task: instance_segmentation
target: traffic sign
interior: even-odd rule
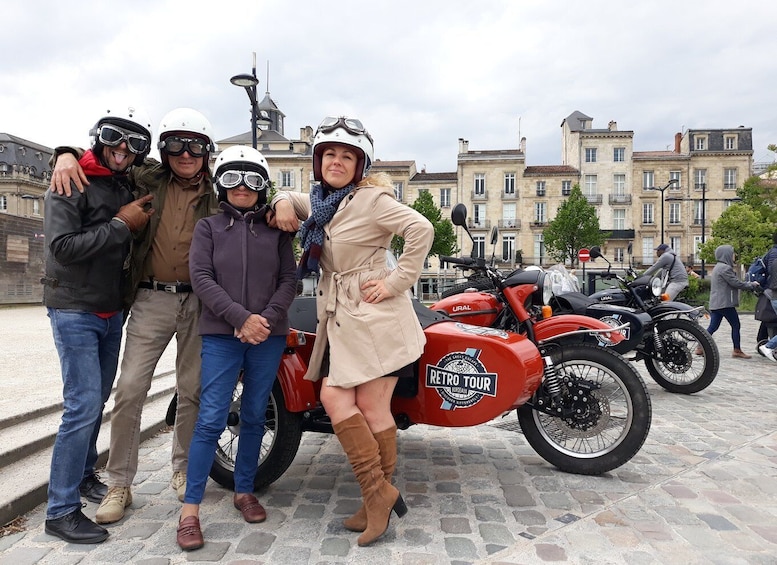
[[[590,253],[588,249],[584,248],[581,248],[578,253],[578,257],[579,261],[584,263],[589,261],[590,259]]]

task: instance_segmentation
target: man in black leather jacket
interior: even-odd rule
[[[97,458],[96,442],[100,427],[104,405],[109,396],[116,373],[122,336],[124,283],[133,234],[144,228],[153,210],[144,210],[152,196],[134,200],[127,173],[132,164],[141,162],[149,150],[151,137],[150,125],[142,112],[130,108],[103,116],[91,131],[93,146],[78,160],[90,183],[89,193],[76,193],[69,198],[50,192],[45,196],[45,216],[46,266],[44,279],[44,304],[47,308],[60,361],[63,381],[63,415],[54,445],[50,475],[45,531],[70,543],[100,543],[108,537],[108,532],[81,512],[81,495],[98,502],[108,489],[95,475],[94,468]]]

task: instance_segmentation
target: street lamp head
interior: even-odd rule
[[[241,87],[245,88],[249,88],[257,86],[259,81],[256,77],[250,74],[239,74],[231,77],[230,82],[235,85]]]

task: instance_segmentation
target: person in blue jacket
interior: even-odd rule
[[[186,489],[176,542],[186,551],[204,546],[199,520],[199,510],[218,440],[225,428],[233,392],[241,367],[244,371],[241,410],[241,430],[234,471],[235,489],[233,504],[249,524],[266,520],[266,512],[253,493],[264,429],[266,408],[285,344],[289,326],[287,312],[296,294],[296,268],[291,234],[268,226],[265,219],[269,172],[267,162],[260,152],[249,147],[235,146],[223,151],[215,161],[214,189],[217,193],[221,213],[201,220],[196,225],[190,250],[189,263],[192,287],[202,304],[199,328],[202,339],[202,359],[200,408],[189,452]]]

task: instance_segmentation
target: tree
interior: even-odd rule
[[[712,225],[712,235],[700,248],[700,254],[707,263],[715,263],[714,251],[718,246],[727,244],[733,247],[738,257],[738,262],[742,265],[748,265],[757,256],[764,254],[772,244],[772,234],[775,230],[774,224],[764,221],[760,212],[749,205],[744,202],[730,205]]]
[[[568,199],[563,202],[556,215],[544,232],[544,243],[549,255],[556,260],[563,263],[569,258],[574,266],[577,262],[577,253],[582,248],[603,244],[610,234],[601,232],[598,218],[595,209],[581,192],[579,185],[575,184],[572,189]]]
[[[428,190],[422,190],[414,202],[411,207],[420,213],[430,221],[433,225],[435,234],[432,246],[427,256],[444,255],[453,256],[459,253],[459,249],[456,243],[456,238],[451,220],[443,219],[440,209],[435,206],[432,196]],[[391,249],[397,256],[401,255],[404,245],[404,239],[396,235],[392,240]]]

